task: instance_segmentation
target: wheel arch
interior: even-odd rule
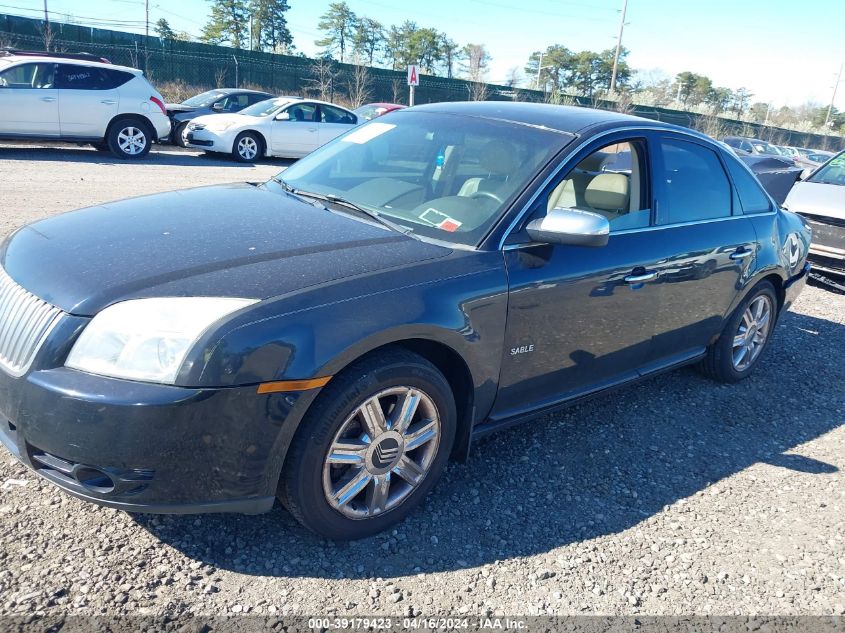
[[[121,113],[113,116],[106,127],[106,130],[103,138],[105,143],[107,140],[109,135],[116,122],[123,119],[129,119],[138,121],[144,124],[152,134],[153,137],[156,137],[156,129],[151,120],[142,114],[134,113]],[[156,139],[151,137],[150,142],[153,143],[157,141]]]
[[[259,156],[264,157],[268,156],[269,145],[267,139],[264,134],[260,131],[254,128],[251,128],[240,131],[235,137],[233,141],[233,149],[238,138],[243,134],[247,133],[251,133],[257,136],[262,146]]]

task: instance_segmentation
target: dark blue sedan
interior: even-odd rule
[[[16,231],[0,249],[0,440],[34,471],[79,498],[132,512],[267,512],[277,498],[308,528],[330,538],[359,538],[387,528],[410,513],[434,486],[449,458],[465,458],[473,438],[678,366],[694,364],[715,380],[732,384],[749,376],[761,360],[778,320],[805,284],[810,231],[799,215],[779,209],[744,164],[726,148],[692,131],[610,112],[548,105],[488,102],[428,105],[395,112],[349,131],[264,184],[224,185],[131,199],[46,219]]]
[[[265,92],[246,89],[232,89],[222,88],[207,91],[179,103],[166,103],[166,111],[171,120],[171,143],[185,147],[186,141],[187,125],[195,118],[203,115],[221,113],[236,113],[250,106],[275,96]]]

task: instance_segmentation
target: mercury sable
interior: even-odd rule
[[[810,233],[801,217],[777,207],[742,162],[721,146],[699,133],[619,114],[549,105],[487,102],[428,105],[390,113],[345,134],[266,183],[225,185],[155,195],[102,205],[36,222],[9,236],[0,252],[0,435],[5,446],[34,471],[79,498],[131,512],[265,512],[277,498],[307,527],[329,538],[355,538],[377,533],[405,517],[431,491],[449,458],[466,457],[472,440],[501,427],[671,368],[696,362],[711,378],[730,383],[747,378],[759,364],[777,321],[805,284]]]

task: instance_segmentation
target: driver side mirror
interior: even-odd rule
[[[212,105],[212,110],[213,110],[217,112],[222,112],[224,109],[224,104],[221,102],[217,102]]]
[[[290,113],[286,111],[278,114],[275,118],[276,121],[289,121],[290,119]]]
[[[544,217],[533,220],[527,225],[526,230],[532,241],[554,244],[600,247],[606,245],[609,239],[610,225],[606,217],[597,213],[571,208],[556,207],[549,211]]]

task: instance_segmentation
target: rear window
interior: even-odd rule
[[[736,160],[727,157],[726,161],[730,175],[733,181],[743,212],[747,214],[765,213],[772,210],[771,202],[754,175]]]
[[[56,83],[58,88],[62,89],[83,90],[107,90],[116,88],[128,82],[134,75],[128,72],[105,68],[70,64],[59,64]]]

